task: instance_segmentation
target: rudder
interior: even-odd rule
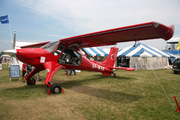
[[[111,49],[107,58],[104,62],[105,65],[111,67],[113,67],[117,57],[118,49],[120,48],[112,47],[111,48]]]

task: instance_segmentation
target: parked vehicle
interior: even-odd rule
[[[174,72],[174,74],[178,74],[180,70],[180,58],[177,58],[173,63],[172,69]]]

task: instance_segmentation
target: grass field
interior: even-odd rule
[[[3,65],[3,69],[0,73],[0,120],[8,120],[10,119],[17,120],[21,119],[26,120],[31,120],[36,119],[43,120],[47,119],[52,120],[70,120],[74,119],[79,120],[94,120],[98,119],[109,120],[127,120],[146,119],[150,120],[152,119],[161,120],[163,119],[176,120],[180,119],[180,113],[175,112],[175,111],[169,102],[161,87],[152,71],[147,71],[143,70],[133,71],[132,72],[121,70],[116,71],[117,77],[110,76],[106,77],[97,72],[91,72],[83,71],[75,76],[75,75],[70,76],[66,76],[64,69],[57,72],[52,81],[54,83],[59,83],[62,87],[64,89],[64,93],[48,96],[47,93],[48,88],[44,85],[44,81],[46,76],[46,71],[41,72],[42,80],[33,86],[28,86],[24,83],[19,81],[14,77],[10,83],[9,78],[9,68]],[[180,74],[173,74],[173,70],[164,70],[154,70],[162,84],[174,106],[177,109],[173,96],[177,96],[177,100],[180,105]]]

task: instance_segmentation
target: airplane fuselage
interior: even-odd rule
[[[107,72],[111,72],[113,71],[109,69],[111,68],[108,68],[102,63],[92,61],[88,59],[87,58],[82,52],[78,50],[78,52],[74,50],[67,47],[64,47],[64,48],[60,54],[55,54],[55,52],[57,49],[59,45],[58,43],[58,46],[55,47],[54,51],[49,52],[45,49],[41,48],[31,48],[17,49],[17,51],[16,55],[19,60],[26,64],[31,65],[36,67],[37,66],[43,66],[44,64],[44,63],[53,61],[59,63],[59,64],[64,66],[66,69],[70,69],[83,70],[90,71]],[[67,48],[67,53],[66,51]],[[69,55],[68,53],[69,51]]]

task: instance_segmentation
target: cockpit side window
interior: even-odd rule
[[[41,47],[42,48],[48,51],[48,52],[52,52],[56,46],[61,42],[59,41],[55,41],[57,42],[52,42],[48,43]]]
[[[57,49],[53,51],[52,54],[56,56],[60,54],[64,48],[64,46],[65,45],[61,44],[56,48]]]
[[[60,64],[66,64],[79,66],[81,63],[81,56],[78,52],[74,50],[69,47],[68,47],[66,48],[65,49],[63,53],[62,53],[58,61]]]

